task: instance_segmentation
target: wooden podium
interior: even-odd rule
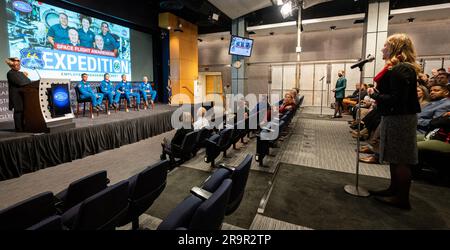
[[[46,124],[41,112],[39,96],[39,88],[38,84],[32,83],[34,84],[27,85],[21,88],[20,92],[21,92],[23,97],[24,113],[23,112],[24,118],[24,131],[29,132],[38,133],[42,132],[46,132]]]
[[[51,88],[51,84],[55,83],[62,84],[68,84],[70,90],[70,80],[42,79],[40,81],[36,81],[29,85],[22,87],[20,91],[23,97],[24,111],[24,128],[25,132],[38,133],[48,133],[64,131],[68,129],[75,128],[75,124],[73,121],[74,116],[72,112],[62,117],[55,118],[51,117],[48,94],[48,89]]]

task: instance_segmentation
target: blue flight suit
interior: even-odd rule
[[[100,106],[101,102],[102,104],[103,96],[105,96],[101,93],[95,93],[92,89],[90,83],[81,81],[77,86],[79,90],[80,94],[80,97],[84,99],[87,98],[91,99],[92,106],[95,107]]]
[[[89,48],[93,48],[93,46],[95,39],[95,34],[90,30],[89,29],[86,33],[83,29],[84,28],[81,28],[77,30],[79,35],[80,45],[80,46]]]
[[[113,85],[110,81],[103,80],[100,85],[100,89],[103,94],[108,98],[109,103],[110,107],[114,102],[114,99],[115,89]]]
[[[119,48],[119,44],[116,40],[111,34],[109,31],[106,35],[102,35],[104,34],[102,33],[99,34],[103,37],[104,42],[104,46],[103,49],[105,50],[112,51]]]
[[[121,97],[124,96],[126,99],[129,107],[130,105],[131,107],[131,101],[130,97],[134,96],[136,99],[136,104],[139,105],[140,103],[140,94],[138,93],[131,93],[132,86],[131,83],[122,81],[116,85],[116,92],[114,100],[114,103],[118,104]],[[125,92],[122,95],[120,92],[119,91]]]
[[[147,95],[151,95],[151,100],[154,101],[156,97],[157,92],[154,90],[153,90],[151,85],[150,82],[145,83],[143,82],[142,82],[139,87],[139,90],[143,97],[145,102],[147,103],[148,102],[148,98]]]
[[[70,41],[68,33],[69,27],[65,28],[62,27],[61,24],[54,24],[56,25],[51,26],[49,30],[48,31],[47,36],[53,37],[55,43],[64,44],[70,44]]]

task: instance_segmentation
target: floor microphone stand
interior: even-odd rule
[[[356,160],[356,180],[355,185],[347,185],[343,188],[348,194],[359,197],[367,197],[370,195],[367,189],[364,188],[359,186],[359,168],[360,146],[360,142],[361,120],[361,109],[359,106],[358,111],[358,115],[357,120],[358,118],[357,139]],[[356,105],[360,105],[361,99],[361,86],[360,85],[358,100],[358,104]],[[364,71],[363,70],[363,65],[359,65],[360,72]]]
[[[323,90],[324,92],[323,83],[324,77],[321,78],[323,79],[319,80],[322,82],[321,95],[321,104],[320,117],[323,117]]]

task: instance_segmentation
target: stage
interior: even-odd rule
[[[98,117],[95,113],[94,119],[90,119],[89,112],[86,112],[86,117],[82,117],[74,119],[76,126],[75,128],[63,132],[48,134],[15,133],[13,129],[14,125],[13,122],[0,123],[0,180],[15,178],[27,173],[54,166],[77,159],[137,142],[144,139],[172,130],[171,121],[171,115],[176,108],[168,105],[156,105],[154,110],[150,109],[146,110],[135,111],[131,108],[129,113],[123,111],[117,112],[111,112],[111,115],[107,115],[103,111]]]

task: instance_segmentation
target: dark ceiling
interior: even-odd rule
[[[200,34],[228,31],[231,29],[231,19],[206,0],[107,0],[102,1],[96,0],[43,0],[45,2],[103,18],[108,21],[116,22],[144,32],[156,32],[159,30],[158,25],[158,13],[170,12],[190,22],[198,25]],[[367,0],[336,0],[334,1],[325,3],[314,6],[302,11],[302,15],[303,19],[319,18],[360,13],[364,13],[367,6]],[[296,12],[293,18],[282,19],[278,6],[271,6],[252,13],[246,16],[249,26],[262,25],[296,20]],[[450,0],[390,0],[391,9],[396,9],[420,6],[434,4],[449,3]],[[211,18],[213,13],[219,14],[219,19],[216,21]]]

